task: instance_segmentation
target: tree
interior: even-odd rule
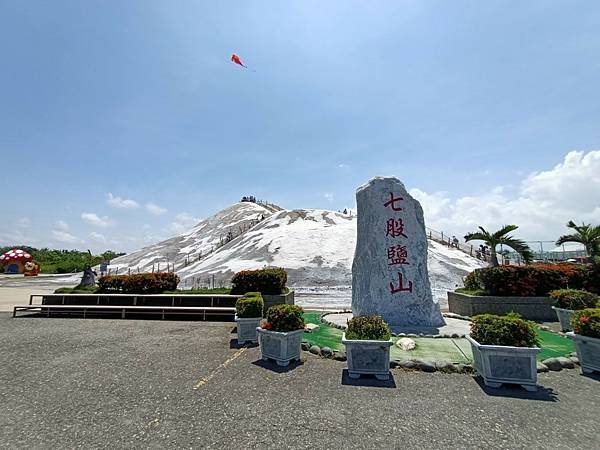
[[[519,254],[527,264],[533,260],[533,254],[527,244],[522,240],[514,238],[508,234],[519,227],[515,225],[506,225],[494,233],[490,233],[480,226],[480,232],[468,233],[464,238],[466,242],[474,240],[482,240],[490,247],[491,257],[491,263],[492,267],[499,266],[498,261],[496,247],[501,244],[511,248]]]
[[[556,245],[559,246],[568,242],[572,242],[579,243],[583,245],[588,255],[592,258],[592,262],[597,263],[600,256],[600,226],[593,226],[590,224],[586,224],[582,222],[582,225],[576,225],[573,221],[569,221],[566,226],[576,231],[575,233],[568,235],[563,235],[556,241]]]

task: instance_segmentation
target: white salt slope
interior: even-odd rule
[[[175,265],[176,270],[182,268],[188,261],[193,262],[215,250],[227,237],[230,231],[235,237],[263,219],[268,217],[279,208],[247,202],[239,202],[200,222],[189,231],[167,240],[143,248],[130,254],[114,259],[110,266],[111,270],[118,270],[120,274],[129,269],[142,272],[152,271],[153,265],[156,271],[160,263],[161,270],[166,269],[167,263]]]
[[[356,239],[356,218],[329,210],[284,210],[276,213],[207,257],[177,272],[186,285],[193,285],[195,280],[214,276],[217,281],[228,282],[233,274],[240,270],[272,266],[286,267],[289,274],[289,284],[295,287],[298,297],[298,302],[307,306],[322,306],[338,308],[349,308],[351,301],[351,269]],[[444,307],[446,303],[446,291],[462,285],[462,279],[468,272],[483,265],[480,261],[460,251],[429,240],[428,256],[429,274],[434,299]]]
[[[312,307],[349,308],[351,301],[351,269],[356,240],[356,217],[325,210],[285,210],[246,202],[235,204],[200,222],[187,233],[147,247],[112,261],[111,268],[119,267],[119,273],[124,273],[129,267],[133,271],[149,271],[160,262],[161,268],[166,268],[166,262],[175,263],[175,268],[182,280],[181,287],[190,287],[199,281],[205,283],[214,276],[215,282],[228,284],[233,274],[239,270],[259,268],[266,266],[278,266],[286,268],[289,274],[289,282],[296,290],[298,303]],[[462,284],[462,278],[470,271],[483,265],[480,261],[457,250],[429,240],[428,262],[430,280],[434,298],[444,307],[446,303],[446,291]],[[228,243],[206,256],[210,249],[217,247],[230,229],[236,233],[249,229]],[[186,268],[184,263],[188,257],[191,262]]]

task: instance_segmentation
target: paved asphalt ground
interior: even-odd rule
[[[277,370],[276,366],[260,362],[258,348],[235,348],[231,324],[224,323],[142,320],[11,318],[9,314],[0,313],[0,448],[278,448],[343,449],[356,448],[535,448],[600,449],[600,377],[584,377],[578,369],[540,375],[539,382],[545,388],[533,395],[519,388],[488,390],[470,375],[393,371],[393,382],[351,381],[344,372],[345,364],[303,353],[303,363],[288,371]]]

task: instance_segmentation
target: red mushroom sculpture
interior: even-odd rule
[[[25,263],[33,260],[33,256],[23,250],[17,249],[13,249],[1,255],[0,256],[0,266],[4,266],[4,273],[17,274],[23,273],[25,269]]]

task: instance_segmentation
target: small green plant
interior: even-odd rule
[[[377,340],[388,341],[391,336],[391,332],[387,323],[383,320],[381,316],[374,315],[372,316],[360,316],[354,317],[348,321],[348,325],[345,333],[348,340]]]
[[[305,325],[303,317],[303,309],[296,305],[279,304],[271,307],[267,310],[266,316],[266,320],[261,324],[262,328],[273,331],[282,332],[288,332],[303,329]]]
[[[236,305],[236,314],[238,318],[254,318],[263,317],[264,303],[262,296],[258,293],[248,293],[242,297],[237,300]]]
[[[534,347],[538,345],[538,339],[536,331],[536,326],[534,322],[525,320],[515,313],[510,313],[505,316],[501,316],[489,314],[478,315],[473,317],[470,332],[470,336],[480,344],[485,345],[509,346],[520,347]]]
[[[588,308],[594,308],[599,305],[600,296],[583,290],[569,289],[560,289],[549,292],[551,297],[556,300],[554,307],[571,310],[580,310]]]
[[[284,293],[287,280],[287,272],[282,268],[267,268],[256,270],[247,270],[236,273],[232,279],[232,294],[244,294],[248,292],[259,292],[265,295],[276,295]]]
[[[571,320],[571,326],[575,334],[600,339],[600,308],[590,308],[577,311],[575,312]]]
[[[67,287],[59,288],[54,291],[55,294],[65,294],[86,293],[93,293],[97,292],[98,288],[98,287],[94,285],[92,286],[85,286],[77,285],[79,286],[71,287]]]

